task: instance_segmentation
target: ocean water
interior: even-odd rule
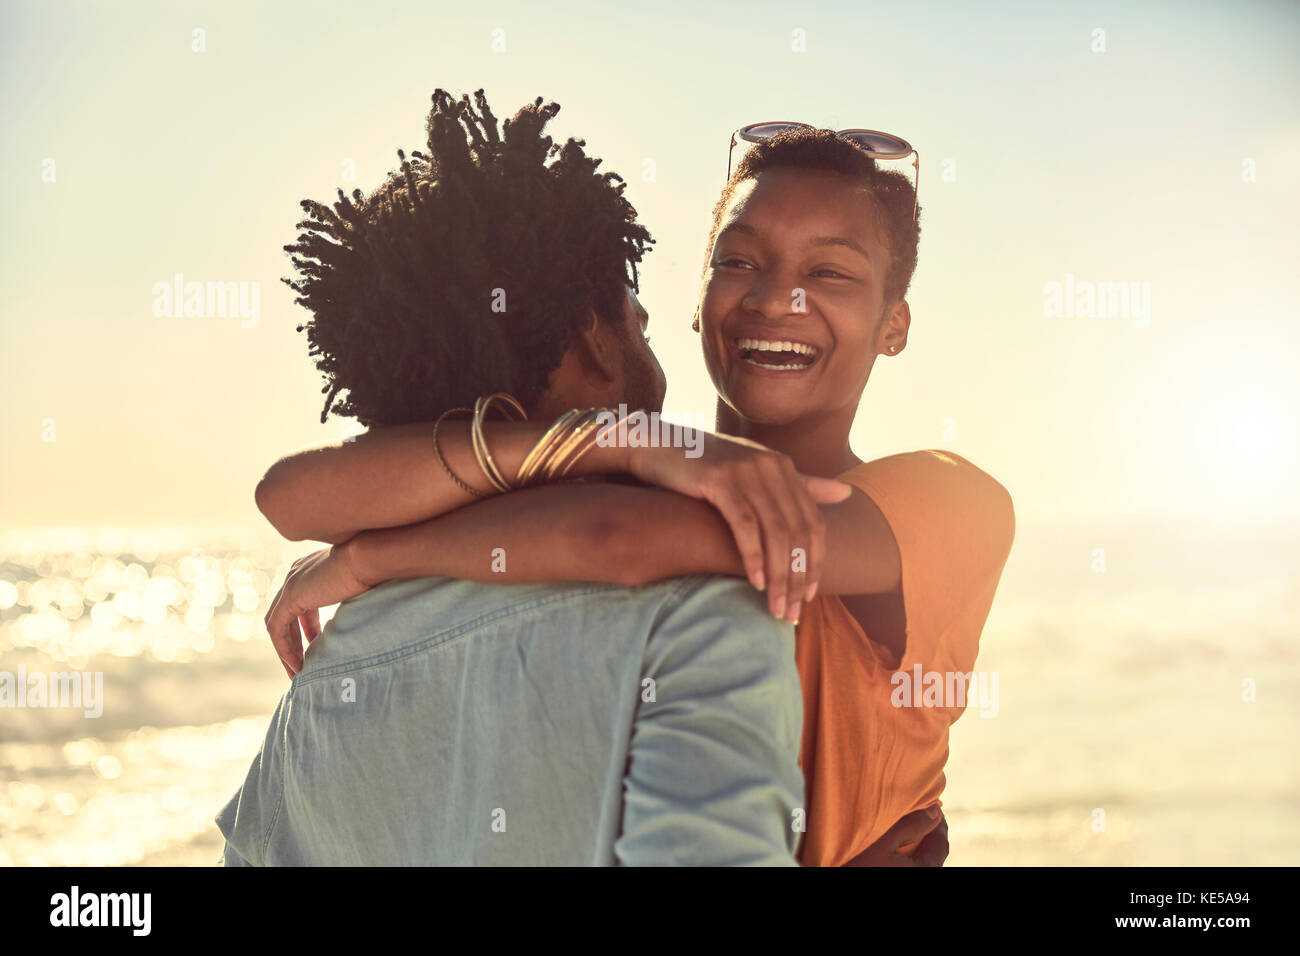
[[[971,707],[953,729],[945,799],[952,849],[948,865],[1295,864],[1300,848],[1300,534],[1279,531],[1227,534],[1210,529],[1041,527],[1023,522],[982,642],[977,669],[997,677],[996,706]],[[310,549],[256,531],[94,529],[0,534],[0,673],[91,675],[54,689],[46,707],[0,706],[0,865],[212,865],[222,849],[213,818],[242,781],[286,680],[260,622],[290,560]]]
[[[241,783],[287,680],[266,636],[261,620],[290,560],[311,547],[277,542],[272,536],[178,530],[8,533],[0,545],[0,672],[102,674],[102,694],[96,697],[94,678],[78,683],[79,706],[0,707],[0,865],[210,865],[219,858],[223,840],[212,819]]]
[[[998,716],[984,719],[970,709],[951,730],[946,806],[951,810],[952,863],[1000,865],[1294,865],[1300,858],[1300,569],[1300,537],[1292,532],[1245,534],[1181,527],[1051,529],[1022,526],[982,641],[977,668],[999,673]]]

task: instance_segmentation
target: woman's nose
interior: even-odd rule
[[[777,276],[758,278],[749,289],[744,300],[746,308],[770,318],[777,319],[793,314],[801,314],[806,312],[806,290],[790,279]]]

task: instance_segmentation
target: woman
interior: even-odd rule
[[[298,562],[266,620],[290,672],[300,661],[299,622],[310,641],[320,631],[315,611],[394,577],[438,575],[485,581],[590,580],[629,584],[692,573],[744,574],[767,595],[772,613],[797,622],[796,652],[806,707],[800,762],[806,777],[807,821],[800,861],[808,865],[841,865],[858,859],[903,817],[939,806],[949,730],[966,701],[899,693],[897,674],[938,675],[938,686],[972,670],[979,636],[1015,531],[1011,500],[1001,485],[959,456],[926,450],[863,463],[849,447],[849,430],[876,355],[897,355],[906,345],[911,316],[904,298],[915,263],[917,231],[913,189],[900,175],[882,172],[859,146],[827,130],[796,129],[758,143],[733,174],[716,205],[696,325],[718,398],[718,430],[694,461],[675,448],[591,448],[568,477],[623,471],[657,488],[601,483],[552,485],[461,508],[497,488],[465,422],[442,422],[439,440],[446,476],[413,484],[408,477],[427,464],[427,428],[418,451],[399,434],[348,451],[300,453],[277,464],[259,487],[259,506],[286,536],[333,541],[339,546]],[[503,475],[516,474],[548,424],[486,422],[482,431],[494,466]]]

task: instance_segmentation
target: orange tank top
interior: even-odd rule
[[[950,727],[978,691],[980,676],[973,671],[979,640],[1015,531],[1011,497],[998,482],[960,456],[944,451],[918,451],[865,462],[838,477],[869,496],[889,523],[899,547],[906,644],[901,661],[869,636],[836,596],[819,596],[804,607],[796,633],[796,659],[803,689],[804,717],[800,761],[805,777],[805,831],[799,857],[805,866],[840,866],[862,852],[906,814],[941,802]]]

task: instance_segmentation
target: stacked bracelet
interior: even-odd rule
[[[527,415],[519,402],[507,393],[497,393],[490,396],[477,398],[473,409],[457,408],[446,411],[435,422],[433,436],[435,454],[443,468],[457,486],[477,498],[488,497],[485,493],[471,486],[454,473],[443,454],[438,439],[440,425],[451,414],[464,412],[471,415],[471,445],[480,468],[488,482],[496,491],[504,493],[511,490],[564,479],[582,458],[598,441],[600,433],[607,427],[601,419],[614,412],[607,409],[570,410],[558,418],[527,454],[520,466],[513,484],[509,482],[493,458],[484,433],[484,419],[496,407],[508,421],[527,420]],[[623,420],[615,419],[614,428]]]
[[[607,412],[601,409],[592,409],[573,419],[568,428],[568,434],[547,460],[544,467],[547,483],[564,478],[576,463],[594,444],[595,431],[600,427],[600,417]]]
[[[486,494],[472,487],[455,474],[446,460],[441,449],[438,437],[439,430],[442,423],[449,415],[456,413],[463,412],[472,414],[472,410],[467,408],[454,408],[443,412],[435,423],[433,431],[433,444],[436,456],[443,469],[458,487],[475,497],[484,498]]]
[[[580,411],[575,409],[567,412],[558,419],[527,455],[516,478],[516,486],[521,487],[561,480],[569,474],[580,459],[598,442],[599,434],[606,426],[601,420],[606,416],[614,416],[611,409],[594,409]],[[621,419],[614,421],[616,426]]]
[[[492,457],[483,432],[483,423],[487,413],[500,402],[503,415],[509,420],[515,421],[526,420],[527,416],[519,402],[507,393],[497,393],[486,398],[482,397],[476,400],[471,428],[472,445],[480,467],[489,481],[496,490],[503,493],[510,491],[512,487],[501,472]]]
[[[538,477],[543,475],[543,469],[558,442],[562,441],[567,427],[580,413],[575,409],[567,412],[559,418],[555,422],[529,452],[521,464],[516,477],[516,486],[527,487],[541,482]]]

